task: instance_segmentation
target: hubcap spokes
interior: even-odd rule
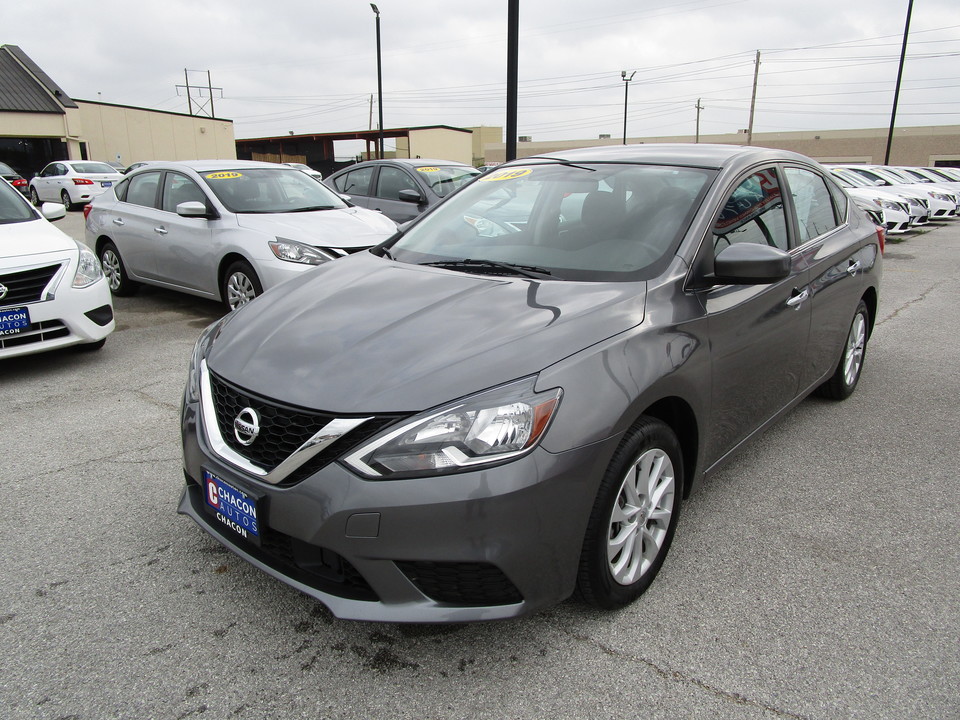
[[[616,582],[622,585],[629,585],[637,581],[651,566],[657,557],[666,537],[674,508],[675,477],[673,465],[669,457],[664,451],[654,448],[641,455],[625,475],[615,504],[611,513],[607,547],[607,555],[610,572]]]
[[[847,385],[851,385],[856,381],[861,367],[866,335],[865,321],[862,313],[857,313],[848,337],[844,361],[844,378]]]
[[[120,285],[120,280],[119,259],[111,252],[106,252],[101,259],[101,263],[105,274],[107,277],[111,291],[116,291]]]
[[[228,303],[231,309],[235,309],[251,301],[255,297],[256,293],[254,286],[248,277],[241,273],[235,273],[229,278],[227,290],[228,294]]]

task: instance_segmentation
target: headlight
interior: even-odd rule
[[[935,192],[931,192],[930,195],[934,198],[941,201],[950,202],[955,202],[950,196],[943,193]]]
[[[283,238],[277,237],[275,241],[269,241],[269,246],[276,257],[281,260],[303,264],[314,265],[319,265],[335,258],[336,256],[312,246]]]
[[[881,207],[887,210],[898,211],[902,211],[902,209],[897,203],[890,201],[877,198],[876,201]]]
[[[79,288],[87,287],[103,277],[102,269],[99,261],[95,255],[84,244],[77,242],[79,253],[79,260],[78,267],[73,282],[73,288]]]
[[[203,331],[195,344],[191,357],[188,369],[188,377],[185,392],[185,401],[193,403],[200,401],[200,368],[201,362],[205,357],[211,345],[231,315],[227,315],[211,324]]]
[[[562,392],[559,388],[539,393],[534,390],[535,378],[531,377],[480,393],[442,407],[422,413],[397,428],[387,431],[344,459],[349,467],[370,478],[388,478],[448,474],[513,459],[530,452],[541,439],[558,407]]]

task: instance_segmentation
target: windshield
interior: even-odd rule
[[[485,174],[414,225],[388,249],[397,261],[437,265],[476,273],[481,263],[493,274],[509,274],[504,265],[548,277],[573,280],[636,280],[651,277],[663,268],[676,249],[715,173],[704,169],[620,164],[566,165],[557,162],[508,167]]]
[[[77,162],[71,163],[71,167],[78,173],[110,173],[115,174],[118,172],[116,168],[110,166],[105,163],[93,162]]]
[[[199,175],[229,211],[236,213],[286,213],[339,209],[348,207],[337,195],[305,173],[292,168],[242,168],[235,170],[204,171]]]
[[[8,224],[36,220],[37,216],[21,193],[17,191],[4,181],[0,180],[0,224]]]
[[[430,166],[415,168],[422,178],[438,196],[445,197],[468,182],[474,177],[482,173],[478,169],[467,166]]]

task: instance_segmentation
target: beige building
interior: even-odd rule
[[[30,177],[53,160],[96,160],[127,164],[140,160],[232,159],[237,156],[232,121],[104,103],[73,100],[16,45],[2,45],[0,49],[0,160],[12,166],[24,177]]]
[[[856,130],[837,130],[765,133],[753,133],[752,145],[794,151],[824,162],[867,163],[884,163],[888,129],[875,128]],[[894,165],[929,166],[948,165],[960,167],[960,125],[896,128],[892,142],[890,163]],[[582,147],[589,147],[621,144],[622,139],[605,138],[593,140],[553,141],[541,142],[518,142],[517,158]],[[649,143],[692,143],[696,138],[691,135],[668,137],[627,138],[628,144]],[[700,135],[700,143],[746,144],[746,133],[721,135]],[[504,162],[506,145],[502,142],[484,144],[484,158],[487,163]]]

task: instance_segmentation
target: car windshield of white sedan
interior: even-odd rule
[[[430,166],[415,168],[423,179],[439,197],[445,197],[481,173],[477,168],[462,166]]]
[[[288,213],[339,209],[348,207],[337,195],[305,173],[292,168],[242,168],[235,170],[202,171],[199,175],[229,211],[236,213]]]
[[[36,220],[37,216],[31,209],[24,196],[0,179],[0,224],[8,224]]]
[[[76,162],[71,164],[71,166],[76,172],[81,173],[91,174],[108,173],[115,174],[119,172],[117,169],[104,163],[92,162]]]
[[[386,251],[395,260],[468,272],[591,281],[616,281],[646,279],[661,271],[678,246],[716,172],[703,169],[629,164],[581,164],[547,162],[522,166],[510,166],[484,175],[416,223]]]

